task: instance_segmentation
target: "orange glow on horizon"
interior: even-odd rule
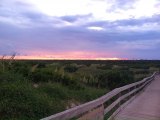
[[[128,59],[118,58],[47,58],[43,57],[29,56],[19,56],[14,59],[21,60],[126,60]]]
[[[46,52],[32,51],[28,53],[31,55],[25,55],[27,56],[21,55],[16,55],[15,59],[20,60],[129,60],[125,58],[111,57],[110,58],[111,54],[111,53],[106,56],[108,57],[100,57],[105,55],[104,53],[88,52],[75,51],[67,52],[54,52],[56,53],[50,52]],[[9,59],[9,56],[4,57],[7,59]]]

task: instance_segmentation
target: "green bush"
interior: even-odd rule
[[[50,99],[49,97],[42,93],[40,95],[33,87],[28,84],[20,82],[16,82],[16,83],[9,84],[11,83],[5,84],[1,84],[0,91],[0,116],[1,114],[0,119],[6,120],[4,119],[10,119],[21,120],[22,118],[27,120],[28,119],[39,119],[54,113],[55,110],[53,104]]]
[[[54,82],[61,83],[63,85],[67,86],[72,89],[79,89],[83,88],[81,84],[75,80],[73,80],[69,77],[67,75],[63,75],[63,76],[58,73],[50,71],[44,70],[38,70],[34,72],[33,72],[30,77],[31,77],[32,81],[36,83],[41,82],[49,82],[56,83]]]
[[[49,83],[41,85],[38,89],[39,90],[45,93],[52,98],[56,100],[61,100],[68,99],[68,95],[67,91],[68,91],[66,88],[59,84],[56,83],[52,84]]]
[[[69,92],[71,96],[70,96],[73,100],[73,98],[78,101],[81,102],[87,102],[95,99],[107,93],[107,90],[105,89],[101,89],[89,87],[86,87],[86,88],[75,91],[73,91],[73,90]]]
[[[62,77],[62,83],[61,81],[62,85],[63,85],[67,86],[69,89],[76,90],[84,89],[84,86],[81,84],[75,79],[71,79],[67,76],[66,75]]]
[[[49,82],[47,81],[52,80],[53,76],[52,78],[52,73],[44,71],[36,70],[38,71],[33,72],[30,76],[33,82],[37,83],[38,82]]]
[[[14,61],[10,67],[10,70],[9,71],[14,73],[18,73],[26,77],[28,77],[29,74],[31,69],[31,66],[30,66],[26,63],[18,61]]]
[[[122,86],[130,83],[133,82],[133,76],[130,72],[126,71],[119,72],[119,71],[112,70],[112,71],[107,72],[100,75],[99,74],[98,82],[98,86],[102,87],[103,88],[105,87],[110,89],[111,90],[115,88],[120,87]]]
[[[9,82],[22,81],[22,82],[26,80],[23,76],[24,75],[18,74],[20,73],[15,73],[7,71],[7,72],[0,73],[0,83],[6,82],[7,84]]]
[[[134,71],[135,74],[149,74],[149,70],[142,69],[140,70]]]
[[[77,71],[78,69],[79,68],[74,65],[68,65],[64,67],[64,71],[72,73]]]

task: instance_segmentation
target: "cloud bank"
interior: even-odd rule
[[[16,53],[23,56],[43,56],[51,58],[109,58],[113,57],[133,59],[160,59],[160,55],[156,52],[160,50],[160,14],[159,10],[160,6],[160,0],[148,0],[146,3],[146,0],[134,0],[130,1],[126,0],[83,0],[78,2],[74,0],[70,0],[66,2],[65,0],[59,0],[58,2],[47,0],[46,1],[30,0],[27,3],[22,0],[1,0],[0,7],[0,55]]]

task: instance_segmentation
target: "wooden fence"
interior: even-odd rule
[[[125,86],[118,88],[115,89],[103,96],[97,99],[81,105],[75,107],[64,111],[48,117],[41,119],[42,120],[78,120],[104,120],[102,119],[110,120],[122,109],[132,100],[133,100],[138,93],[143,90],[144,90],[145,86],[147,86],[154,78],[157,74],[160,74],[157,72],[155,72],[152,76],[145,78],[142,80]]]

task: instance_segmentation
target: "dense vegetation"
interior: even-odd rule
[[[156,71],[160,69],[160,61],[57,61],[16,61],[13,59],[7,60],[1,59],[0,64],[0,119],[5,120],[11,120],[9,119],[18,120],[36,120],[56,113],[72,107],[97,98],[102,95],[115,88],[140,80]]]

